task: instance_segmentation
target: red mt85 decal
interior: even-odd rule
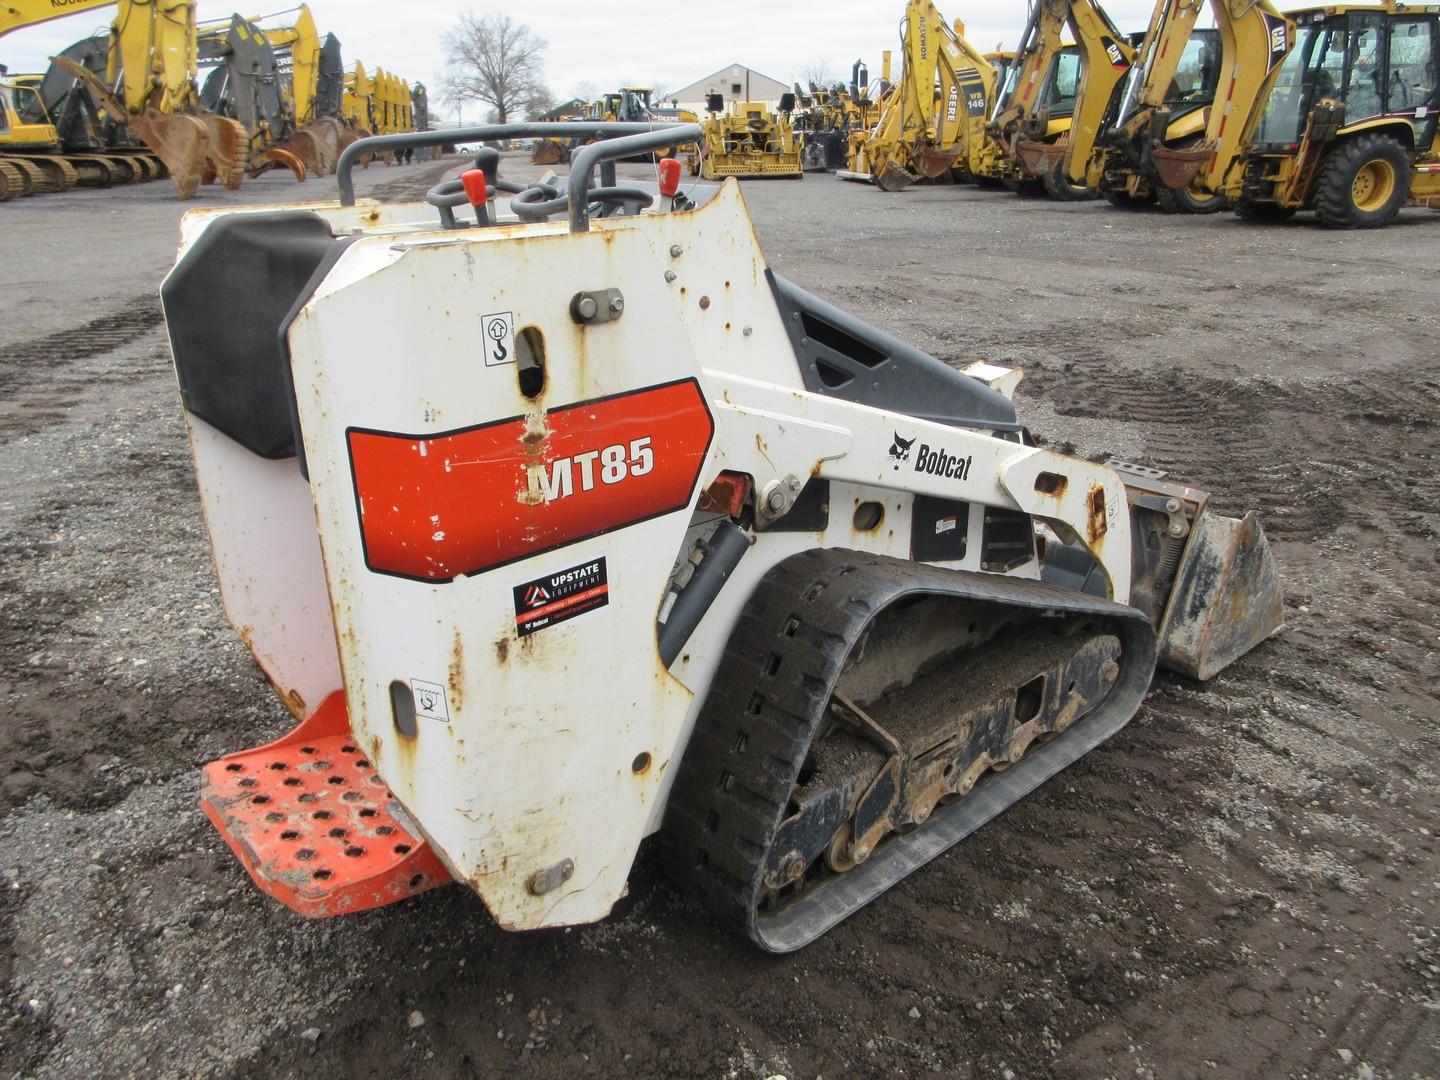
[[[714,433],[714,422],[697,380],[693,378],[442,434],[417,435],[349,428],[347,438],[366,564],[374,572],[440,583],[477,573],[689,507]]]

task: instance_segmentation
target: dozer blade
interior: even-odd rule
[[[185,114],[165,114],[153,109],[148,109],[131,123],[132,130],[163,163],[168,171],[182,200],[193,198],[204,174],[209,146],[207,123],[197,117]]]
[[[383,906],[448,882],[451,877],[433,850],[408,820],[353,738],[343,692],[336,692],[289,734],[265,746],[224,757],[203,768],[201,806],[261,890],[303,916],[319,918]]]
[[[901,192],[916,182],[918,177],[904,169],[887,161],[873,176],[874,183],[882,190],[888,192]]]
[[[1159,146],[1152,148],[1151,157],[1157,179],[1162,185],[1170,189],[1181,190],[1189,187],[1213,153],[1213,144],[1208,144],[1186,149],[1175,149]]]
[[[935,179],[944,175],[951,170],[963,150],[959,147],[954,147],[941,149],[926,146],[921,148],[914,162],[915,169],[924,178]]]
[[[275,169],[286,168],[291,171],[297,182],[304,182],[308,174],[306,165],[299,156],[283,147],[269,147],[253,158],[246,173],[253,178]]]
[[[1279,571],[1255,511],[1238,520],[1206,511],[1195,521],[1159,631],[1161,663],[1166,667],[1204,682],[1284,627],[1283,597]]]
[[[1065,155],[1067,147],[1066,143],[1053,143],[1022,137],[1017,140],[1016,149],[1022,163],[1027,171],[1034,176],[1048,176],[1053,172]]]

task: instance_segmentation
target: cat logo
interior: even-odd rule
[[[1125,57],[1118,44],[1108,37],[1103,39],[1103,45],[1114,70],[1121,72],[1128,70],[1131,66],[1129,60]]]

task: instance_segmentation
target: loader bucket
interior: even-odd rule
[[[1065,155],[1068,144],[1047,142],[1022,137],[1017,140],[1017,152],[1024,167],[1033,176],[1048,176],[1053,172]]]
[[[1166,188],[1181,190],[1189,187],[1211,156],[1214,149],[1213,144],[1206,144],[1198,147],[1180,150],[1157,146],[1152,151],[1152,161],[1157,179]]]
[[[1255,511],[1238,520],[1206,511],[1194,523],[1159,630],[1161,665],[1196,679],[1207,680],[1283,627],[1283,597],[1279,572]]]
[[[183,114],[165,114],[149,108],[130,124],[134,132],[163,163],[175,184],[180,200],[189,199],[195,195],[205,171],[210,139],[205,122],[194,116]]]
[[[915,167],[921,176],[930,179],[935,179],[948,173],[962,153],[962,148],[957,146],[943,149],[938,149],[927,146],[921,148],[915,160]]]
[[[531,163],[537,165],[554,165],[563,163],[569,160],[569,151],[561,144],[555,140],[549,139],[537,140],[532,153]]]

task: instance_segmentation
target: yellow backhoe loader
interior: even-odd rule
[[[1198,213],[1216,212],[1228,204],[1222,190],[1272,88],[1293,40],[1293,24],[1267,0],[1208,0],[1216,29],[1195,31],[1195,22],[1206,0],[1158,0],[1136,60],[1136,76],[1128,85],[1096,170],[1107,199],[1120,207],[1155,200],[1165,210]]]
[[[1118,92],[1134,64],[1135,50],[1094,0],[1042,0],[1033,11],[1033,37],[1020,48],[1023,65],[1017,85],[1017,97],[996,119],[997,136],[1013,161],[1018,161],[1030,181],[1039,180],[1050,195],[1063,199],[1088,198],[1098,194],[1098,186],[1089,180],[1090,167]],[[1050,86],[1035,81],[1041,71],[1049,73]],[[1076,44],[1074,50],[1067,50],[1063,39],[1067,32]],[[1056,125],[1059,119],[1068,105],[1069,124]]]
[[[1437,136],[1440,94],[1440,8],[1390,2],[1379,5],[1343,5],[1289,12],[1298,27],[1295,46],[1282,65],[1276,85],[1222,188],[1240,216],[1253,220],[1275,220],[1312,208],[1323,225],[1338,228],[1374,228],[1389,224],[1408,201],[1440,209],[1440,140]]]
[[[878,122],[869,136],[854,147],[846,179],[870,179],[884,191],[899,191],[922,178],[933,179],[955,175],[961,178],[997,170],[992,159],[999,153],[987,137],[985,126],[999,85],[995,66],[965,39],[963,23],[948,24],[931,0],[908,0],[901,26],[901,73],[882,105]]]

